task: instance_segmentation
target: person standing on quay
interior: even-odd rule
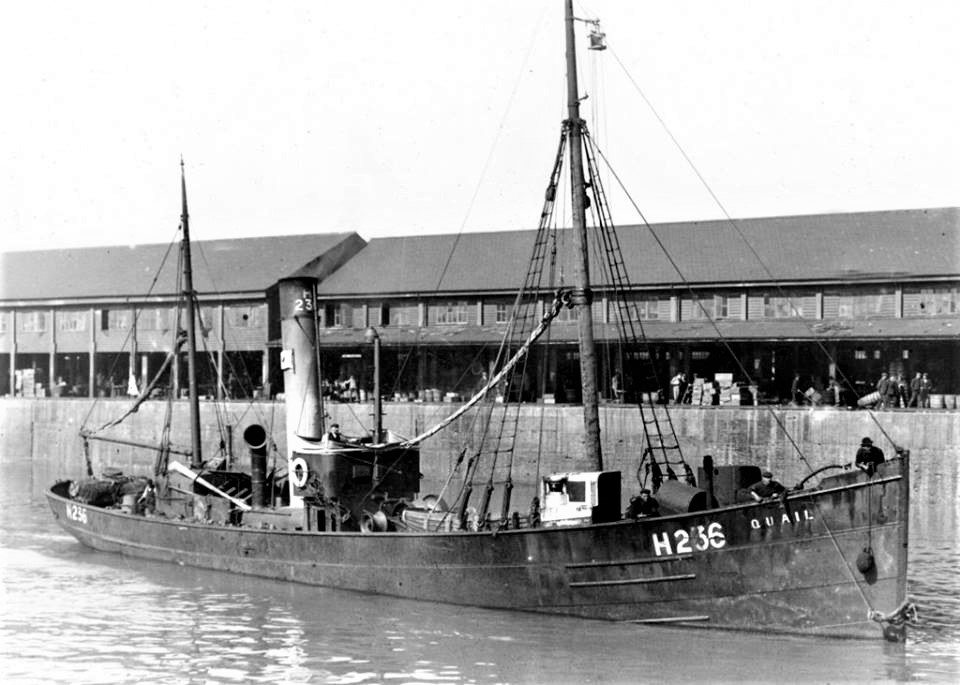
[[[679,372],[670,380],[671,392],[674,404],[680,404],[682,396],[681,391],[681,386],[684,380],[684,373]]]
[[[885,404],[888,408],[898,408],[901,404],[902,393],[906,391],[906,387],[901,374],[898,374],[896,378],[890,378],[887,388],[887,396]]]
[[[620,372],[615,372],[611,380],[611,389],[614,402],[618,403],[622,403],[624,399],[624,393],[622,377]]]
[[[933,386],[932,382],[929,378],[928,373],[924,372],[921,378],[919,392],[919,406],[922,408],[930,408],[930,401],[929,396]]]
[[[919,396],[922,380],[922,374],[918,371],[915,375],[910,384],[910,397],[907,406],[910,407],[918,407]]]
[[[879,395],[879,404],[880,408],[885,408],[887,405],[888,393],[891,382],[886,371],[883,371],[880,378],[877,382],[875,388]]]

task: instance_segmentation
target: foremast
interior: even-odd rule
[[[191,450],[191,467],[196,470],[202,466],[199,399],[197,384],[196,361],[196,330],[195,323],[196,317],[195,296],[193,283],[187,200],[184,163],[181,158],[181,175],[182,209],[181,221],[182,233],[183,283],[183,295],[186,301],[186,315],[188,382],[190,408]]]
[[[565,124],[569,132],[571,173],[572,216],[576,254],[575,259],[575,288],[573,294],[573,303],[577,313],[584,427],[584,455],[593,470],[603,470],[599,423],[597,374],[589,277],[588,248],[585,212],[586,196],[582,152],[582,121],[580,117],[573,9],[571,0],[566,0],[565,7],[568,118]]]

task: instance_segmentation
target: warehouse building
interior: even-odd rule
[[[678,223],[622,227],[618,230],[630,287],[628,297],[647,344],[624,345],[617,342],[617,315],[605,270],[596,258],[591,264],[602,396],[613,400],[612,375],[621,373],[629,397],[652,391],[666,396],[668,380],[678,372],[709,379],[723,373],[755,386],[754,398],[764,403],[792,400],[796,373],[804,390],[823,391],[831,378],[845,378],[847,401],[871,391],[880,373],[929,373],[938,393],[960,395],[960,209],[948,208]],[[375,329],[383,346],[384,395],[399,400],[454,398],[472,393],[488,374],[533,248],[534,230],[364,239],[353,233],[342,233],[196,242],[194,251],[195,285],[202,308],[200,390],[209,397],[272,396],[283,390],[279,366],[279,316],[273,301],[277,279],[308,274],[317,278],[323,375],[332,396],[353,377],[360,391],[372,389],[369,328]],[[167,246],[146,246],[0,254],[0,387],[12,395],[48,394],[105,395],[126,393],[131,375],[141,384],[158,368],[170,345],[174,321],[176,250],[167,255],[164,269],[154,276]],[[579,402],[579,362],[573,313],[566,309],[552,327],[545,349],[534,352],[522,393],[524,400]],[[572,285],[570,231],[556,232],[555,285]],[[173,379],[181,380],[183,365],[178,359]],[[540,293],[545,304],[552,296],[552,286]]]
[[[881,370],[911,378],[918,370],[929,373],[939,393],[960,393],[960,210],[951,208],[679,223],[620,227],[618,232],[631,287],[629,298],[649,344],[624,347],[617,342],[616,312],[602,265],[594,258],[591,266],[602,394],[613,399],[612,377],[620,372],[629,391],[666,393],[668,380],[682,370],[690,380],[731,373],[741,384],[753,380],[758,401],[790,401],[795,374],[800,374],[800,389],[821,395],[832,377],[846,377],[845,402],[872,391]],[[401,399],[470,394],[495,355],[517,289],[524,279],[536,232],[511,232],[375,239],[319,286],[326,377],[342,381],[352,375],[368,386],[369,346],[363,345],[363,329],[376,327],[383,346],[388,395]],[[535,353],[525,392],[528,399],[544,395],[556,402],[579,402],[579,367],[575,322],[567,309],[551,330],[548,352]],[[571,285],[569,231],[560,231],[557,238],[556,283]]]
[[[132,377],[140,388],[157,372],[173,345],[179,270],[177,245],[144,245],[0,253],[0,394],[27,396],[126,396]],[[336,269],[363,247],[364,241],[354,233],[201,241],[193,242],[194,284],[200,306],[198,377],[202,394],[212,397],[270,394],[266,290],[279,279],[307,265],[322,276]],[[186,387],[184,353],[173,359],[172,371],[175,386]]]

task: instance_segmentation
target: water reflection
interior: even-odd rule
[[[96,683],[172,683],[575,682],[718,681],[956,680],[960,661],[960,582],[958,578],[956,477],[948,483],[914,479],[916,506],[912,516],[911,593],[920,603],[927,625],[906,646],[877,642],[855,642],[648,627],[480,610],[362,595],[142,561],[87,550],[57,529],[42,502],[23,502],[9,481],[0,484],[0,602],[0,669],[6,682]],[[945,493],[954,492],[947,506],[935,505]]]

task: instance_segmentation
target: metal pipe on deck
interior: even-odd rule
[[[252,424],[243,431],[243,438],[248,447],[251,463],[251,478],[252,504],[254,508],[262,508],[266,501],[265,493],[266,487],[267,449],[267,434],[264,428],[257,424]]]

